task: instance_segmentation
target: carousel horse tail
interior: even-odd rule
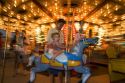
[[[49,65],[47,64],[40,64],[40,65],[32,68],[30,74],[30,79],[29,83],[33,83],[35,79],[36,73],[40,72],[45,71],[49,68]]]
[[[32,66],[34,59],[35,61],[35,56],[33,55],[29,57],[29,61],[28,62],[27,67]]]
[[[35,79],[36,73],[40,72],[45,71],[50,67],[49,64],[43,64],[39,63],[40,61],[40,57],[37,58],[36,57],[34,62],[38,63],[36,65],[36,66],[31,69],[30,75],[30,79],[29,83],[33,83],[33,82]],[[34,58],[33,56],[32,59]]]

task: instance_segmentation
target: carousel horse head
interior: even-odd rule
[[[88,47],[88,46],[96,44],[98,41],[98,37],[90,38],[85,38],[83,34],[81,34],[77,33],[76,35],[75,42],[77,42],[77,43],[75,47],[76,48],[77,47],[78,49],[82,49],[85,50],[83,49]]]
[[[88,38],[82,39],[83,45],[90,46],[90,45],[94,45],[98,43],[98,39],[100,38],[96,37],[93,37],[95,38]]]
[[[77,52],[75,53],[79,55],[79,53],[82,54],[85,48],[90,47],[88,46],[97,44],[98,40],[98,37],[93,37],[95,38],[84,38],[80,40],[79,41],[76,45],[75,47],[74,45],[73,52]]]

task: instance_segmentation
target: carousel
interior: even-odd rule
[[[79,83],[93,83],[88,81],[91,75],[89,68],[83,66],[84,62],[89,61],[85,64],[92,63],[97,64],[106,65],[107,71],[108,69],[109,82],[113,82],[118,80],[125,79],[125,42],[125,0],[0,0],[0,42],[2,45],[2,47],[0,43],[0,60],[1,65],[0,70],[2,72],[0,77],[1,83],[5,83],[4,82],[6,78],[5,76],[6,68],[6,57],[11,56],[10,52],[15,53],[15,49],[21,50],[21,54],[23,52],[29,56],[36,47],[39,47],[37,52],[35,51],[36,57],[40,56],[40,66],[44,69],[38,70],[42,72],[47,70],[51,70],[54,72],[58,71],[59,73],[63,71],[64,75],[61,76],[65,78],[64,81],[66,83],[70,83],[69,79],[70,77],[69,71],[73,70],[79,73],[82,73]],[[63,53],[56,57],[54,62],[51,60],[52,56],[48,51],[48,53],[44,52],[45,47],[48,43],[48,34],[51,29],[56,29],[58,24],[58,19],[63,19],[65,22],[61,28],[60,32],[62,32],[64,37],[63,38],[64,45],[67,47],[63,51]],[[18,41],[17,30],[18,34],[22,36],[25,32],[25,37],[29,39],[24,41],[28,42],[23,48],[19,43],[18,45],[14,43],[13,39],[16,37],[15,41]],[[27,71],[34,73],[30,73],[31,77],[29,79],[34,81],[35,77],[34,71],[37,69],[31,68],[32,69]],[[76,41],[80,36],[84,37],[74,45],[74,41]],[[15,65],[19,61],[16,56]],[[87,58],[83,57],[86,53]],[[72,50],[68,48],[73,46]],[[27,83],[33,83],[32,81]],[[52,75],[54,77],[53,72]],[[54,81],[50,82],[54,83]],[[100,59],[101,56],[101,61]]]

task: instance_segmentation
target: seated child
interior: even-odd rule
[[[47,52],[51,54],[52,56],[51,60],[52,59],[53,60],[62,53],[63,53],[63,52],[65,48],[66,47],[59,42],[60,37],[59,33],[54,33],[51,35],[53,40],[51,43],[47,44],[47,46],[45,48],[45,52]]]
[[[52,55],[52,58],[50,59],[55,60],[55,58],[64,52],[65,46],[63,45],[59,42],[60,36],[59,33],[54,33],[52,34],[52,39],[54,40],[50,43],[45,46],[45,52],[50,54],[50,55]],[[29,58],[29,63],[28,63],[28,66],[31,66],[32,65],[33,59],[35,58],[34,54],[37,54],[33,52],[32,56]],[[38,54],[38,53],[37,53]]]

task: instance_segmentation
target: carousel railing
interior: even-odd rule
[[[109,59],[108,64],[108,69],[111,82],[112,81],[121,80],[121,79],[125,79],[125,58],[119,58],[120,52],[120,48],[118,46],[112,45],[108,47],[106,51],[107,55]]]

